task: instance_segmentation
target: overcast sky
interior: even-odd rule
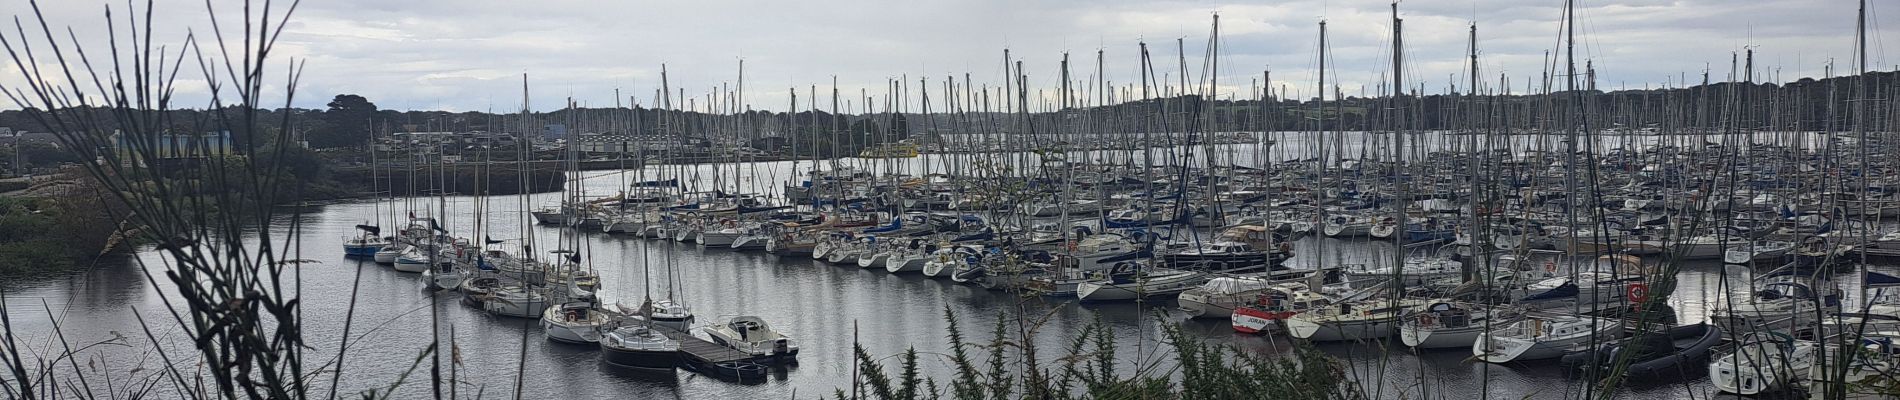
[[[512,111],[521,107],[521,74],[528,73],[535,110],[559,108],[567,97],[591,106],[613,105],[616,91],[650,105],[666,63],[672,86],[700,99],[722,84],[737,85],[739,59],[745,59],[745,99],[754,109],[788,109],[788,88],[799,88],[802,109],[813,84],[828,97],[833,75],[849,98],[866,88],[879,95],[887,80],[908,76],[913,92],[926,77],[936,97],[946,76],[969,74],[979,84],[1000,85],[1004,49],[1022,61],[1034,87],[1055,88],[1062,52],[1072,53],[1076,81],[1093,81],[1096,50],[1105,51],[1107,79],[1119,86],[1137,82],[1138,42],[1148,41],[1158,74],[1178,75],[1176,39],[1185,39],[1189,74],[1198,81],[1213,14],[1221,15],[1220,96],[1251,98],[1250,83],[1270,68],[1274,84],[1304,99],[1314,94],[1318,22],[1329,21],[1332,78],[1351,96],[1386,79],[1391,72],[1389,1],[1303,0],[1242,2],[1106,0],[819,0],[815,1],[307,0],[296,11],[275,55],[279,70],[289,56],[308,60],[296,105],[320,109],[335,93],[360,93],[383,108]],[[1727,76],[1731,54],[1753,45],[1762,79],[1816,77],[1830,57],[1846,68],[1852,56],[1855,8],[1852,0],[1581,0],[1577,61],[1594,60],[1600,88],[1659,86],[1685,77],[1697,82],[1706,66],[1718,80]],[[1446,92],[1448,84],[1466,81],[1467,27],[1478,25],[1481,76],[1488,86],[1507,74],[1517,92],[1541,73],[1545,54],[1559,45],[1562,0],[1434,0],[1400,3],[1405,30],[1406,80],[1431,92]],[[73,26],[83,41],[102,43],[105,4],[89,0],[48,0],[41,3],[54,27]],[[159,42],[179,43],[186,28],[209,33],[210,25],[200,0],[157,0]],[[1892,6],[1876,0],[1870,13],[1872,65],[1890,65],[1882,49],[1900,34],[1883,28]],[[180,83],[180,101],[191,108],[203,103],[203,83]],[[17,88],[20,70],[10,63],[0,70],[0,82]],[[10,14],[32,15],[24,0],[2,0]],[[234,0],[212,0],[235,13]]]

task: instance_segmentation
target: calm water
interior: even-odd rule
[[[897,355],[910,346],[924,353],[922,367],[940,381],[950,378],[947,351],[945,307],[958,314],[968,335],[983,341],[999,313],[1015,310],[1020,298],[914,274],[900,275],[756,253],[595,234],[581,236],[582,250],[602,276],[604,300],[638,304],[649,278],[656,291],[679,287],[673,297],[694,308],[701,323],[721,322],[731,315],[760,315],[801,342],[800,363],[755,383],[728,382],[687,372],[659,376],[626,373],[599,363],[595,348],[547,342],[536,321],[495,317],[461,305],[453,292],[433,296],[421,288],[419,276],[341,257],[340,243],[356,225],[403,209],[403,200],[330,205],[301,216],[300,258],[320,261],[298,269],[312,365],[333,359],[356,284],[351,350],[344,362],[341,391],[354,392],[388,385],[409,368],[431,339],[432,315],[439,318],[443,337],[453,337],[461,362],[455,367],[460,396],[512,397],[519,364],[525,364],[522,388],[525,398],[780,398],[824,396],[851,383],[851,346],[855,337],[872,355]],[[4,284],[8,314],[35,350],[57,349],[44,303],[74,346],[124,336],[129,344],[96,347],[85,354],[103,368],[150,374],[159,363],[134,314],[167,328],[165,301],[156,293],[173,291],[167,282],[150,282],[140,270],[163,271],[163,259],[147,251],[136,256],[145,262],[109,262],[70,276]],[[1555,366],[1470,364],[1467,350],[1415,353],[1393,340],[1384,344],[1322,345],[1322,349],[1349,361],[1354,375],[1379,397],[1578,397],[1586,387]],[[1172,300],[1149,303],[1087,304],[1033,298],[1024,306],[1037,315],[1050,310],[1042,347],[1053,351],[1074,332],[1098,318],[1112,329],[1121,345],[1123,369],[1167,358],[1155,353],[1164,327],[1179,326],[1196,337],[1241,348],[1260,357],[1275,357],[1290,347],[1286,339],[1233,334],[1226,320],[1186,320],[1170,312]],[[559,193],[494,198],[488,204],[491,237],[516,241],[531,231],[539,249],[555,249],[563,237],[562,228],[520,227],[520,204],[533,208],[558,203]],[[1720,266],[1687,270],[1673,303],[1684,321],[1701,321],[1716,290]],[[1631,398],[1707,398],[1713,390],[1705,380],[1624,389]],[[747,187],[771,187],[791,174],[789,163],[765,163],[742,167]],[[1326,245],[1326,262],[1385,259],[1366,244],[1333,241]],[[445,198],[448,213],[440,216],[457,235],[468,235],[473,197]],[[595,171],[579,182],[591,193],[607,194],[635,175]],[[172,328],[153,329],[174,360],[196,355]],[[397,392],[403,398],[428,397],[426,360]],[[711,166],[698,166],[701,181],[710,181]],[[1304,252],[1294,265],[1310,264],[1312,252]],[[285,216],[272,229],[286,229],[293,221]],[[944,162],[927,156],[906,162]],[[1316,248],[1309,238],[1300,249]]]

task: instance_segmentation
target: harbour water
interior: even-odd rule
[[[1238,348],[1259,358],[1285,355],[1291,345],[1285,337],[1234,334],[1226,319],[1186,320],[1167,298],[1143,303],[1078,304],[1071,299],[1025,298],[922,276],[831,265],[809,259],[595,233],[582,234],[580,244],[588,266],[600,272],[603,302],[638,304],[648,289],[691,306],[702,324],[720,322],[733,315],[760,315],[801,343],[799,362],[757,382],[732,382],[684,371],[662,374],[632,373],[599,363],[596,348],[548,342],[536,320],[495,317],[460,304],[458,294],[426,292],[418,275],[343,257],[337,249],[358,223],[382,224],[412,208],[419,215],[433,215],[458,235],[472,225],[475,197],[458,197],[348,202],[318,207],[277,219],[273,229],[300,228],[292,258],[315,261],[298,265],[289,277],[303,300],[304,335],[312,346],[310,369],[331,361],[345,363],[338,390],[348,393],[386,387],[408,370],[410,379],[395,390],[398,398],[428,397],[431,358],[417,358],[431,342],[430,327],[439,325],[446,342],[442,370],[446,380],[452,367],[459,397],[512,397],[519,381],[523,398],[814,398],[851,385],[854,342],[879,358],[918,348],[926,376],[948,379],[946,308],[962,320],[963,330],[982,341],[998,316],[1021,309],[1051,318],[1042,326],[1044,349],[1059,349],[1069,335],[1098,319],[1113,331],[1121,349],[1120,368],[1130,372],[1142,365],[1172,362],[1160,337],[1166,326],[1177,326],[1194,337]],[[150,380],[163,357],[151,351],[139,318],[158,328],[172,326],[164,293],[170,292],[162,256],[146,250],[127,260],[108,260],[77,274],[5,283],[8,315],[26,344],[45,351],[60,345],[51,332],[55,320],[70,345],[109,342],[83,351],[82,363]],[[1471,362],[1469,350],[1415,351],[1394,341],[1318,346],[1347,362],[1354,377],[1376,398],[1578,398],[1591,387],[1552,363],[1525,365]],[[559,204],[562,193],[497,197],[486,202],[487,235],[512,242],[531,231],[539,249],[559,249],[565,227],[519,226],[528,218],[523,210]],[[1670,303],[1681,322],[1704,321],[1723,279],[1746,286],[1746,269],[1709,264],[1686,267]],[[1309,269],[1321,255],[1327,264],[1389,260],[1390,244],[1307,238],[1295,246],[1303,251],[1287,265]],[[737,186],[771,191],[795,173],[789,162],[721,165],[729,178],[735,165],[742,176]],[[1715,392],[1704,377],[1684,382],[1627,386],[1618,390],[1632,398],[1709,398]],[[639,174],[631,171],[592,171],[568,185],[582,185],[588,194],[609,195]],[[192,352],[177,333],[157,328],[148,334],[163,343],[170,359],[188,371]],[[938,154],[903,160],[915,174],[924,163],[947,164]],[[710,185],[714,165],[687,167],[687,173]],[[334,360],[347,320],[351,320],[348,357]],[[1268,153],[1246,145],[1224,147],[1235,155]],[[447,213],[430,212],[439,203]]]

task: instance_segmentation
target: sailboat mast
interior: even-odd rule
[[[1576,180],[1578,135],[1575,122],[1570,120],[1575,114],[1567,112],[1562,120],[1566,134],[1566,153],[1564,211],[1570,233],[1567,238],[1569,242],[1567,248],[1577,249],[1579,220],[1576,211],[1578,204],[1576,196],[1577,190]],[[1566,0],[1564,13],[1566,33],[1566,61],[1565,88],[1572,107],[1578,100],[1575,92],[1574,33],[1574,0]],[[1576,272],[1578,265],[1578,258],[1573,255],[1567,259],[1572,274]]]
[[[1489,152],[1480,152],[1476,124],[1478,85],[1478,66],[1476,40],[1477,30],[1475,22],[1469,28],[1469,73],[1470,85],[1467,89],[1467,98],[1475,100],[1467,105],[1472,116],[1466,118],[1469,154],[1467,160],[1466,174],[1469,197],[1466,202],[1470,208],[1467,230],[1468,232],[1467,245],[1473,257],[1482,263],[1488,260],[1487,248],[1481,245],[1479,222],[1479,209],[1481,194],[1478,184],[1480,157],[1488,157]],[[1473,263],[1465,263],[1461,268],[1462,282],[1472,282],[1476,275]]]
[[[1315,110],[1317,134],[1313,141],[1315,145],[1315,175],[1317,190],[1311,190],[1314,204],[1323,206],[1315,210],[1313,229],[1323,229],[1327,222],[1326,213],[1323,207],[1326,191],[1325,183],[1327,166],[1326,145],[1327,127],[1325,123],[1326,65],[1326,45],[1327,41],[1326,26],[1327,22],[1323,19],[1319,22],[1318,69],[1318,84],[1316,92]],[[1315,240],[1314,263],[1315,268],[1326,268],[1324,261],[1325,239]]]
[[[1405,184],[1404,145],[1403,140],[1405,133],[1403,127],[1405,121],[1403,75],[1402,19],[1398,15],[1397,1],[1391,3],[1393,28],[1392,51],[1393,70],[1391,103],[1393,112],[1392,146],[1391,177],[1394,181],[1394,196],[1393,217],[1396,225],[1394,239],[1393,268],[1394,274],[1402,274],[1405,258],[1405,250],[1408,228],[1407,205],[1411,200]],[[1395,278],[1394,282],[1403,282]]]

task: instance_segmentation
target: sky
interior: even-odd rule
[[[1102,52],[1104,76],[1122,99],[1139,93],[1139,43],[1147,42],[1156,78],[1178,83],[1184,53],[1191,86],[1202,87],[1212,21],[1220,15],[1218,73],[1210,77],[1221,98],[1251,98],[1264,72],[1271,72],[1271,88],[1304,100],[1317,91],[1319,23],[1327,21],[1329,79],[1348,95],[1377,94],[1391,75],[1391,5],[1389,1],[942,0],[673,1],[471,0],[306,0],[291,15],[270,61],[275,84],[293,59],[304,66],[293,105],[321,109],[335,94],[359,94],[385,109],[513,112],[522,108],[523,74],[527,76],[532,109],[559,109],[569,100],[596,107],[632,102],[653,105],[664,64],[669,84],[703,108],[707,95],[737,89],[744,60],[744,103],[753,109],[786,110],[794,87],[805,110],[815,85],[827,110],[834,77],[851,111],[862,111],[861,92],[879,98],[893,79],[909,83],[911,111],[919,111],[924,85],[939,102],[946,78],[994,87],[1004,84],[1004,50],[1021,62],[1034,96],[1055,97],[1063,52],[1070,53],[1072,83],[1079,87],[1096,83],[1096,53]],[[1823,74],[1828,59],[1838,62],[1837,75],[1851,70],[1855,17],[1853,0],[1579,0],[1576,57],[1580,72],[1589,60],[1601,89],[1653,87],[1699,81],[1706,68],[1716,80],[1728,79],[1732,54],[1755,49],[1757,80],[1784,81]],[[1545,71],[1546,52],[1561,51],[1562,0],[1433,0],[1401,2],[1406,86],[1437,94],[1468,86],[1468,28],[1477,24],[1480,80],[1491,91],[1507,78],[1512,91],[1522,92]],[[127,3],[86,0],[42,0],[38,5],[68,51],[67,26],[102,66],[108,7],[124,26]],[[190,31],[203,49],[214,49],[213,26],[203,0],[154,0],[153,41],[175,52]],[[1873,69],[1894,69],[1883,48],[1900,44],[1900,33],[1890,29],[1893,2],[1873,0],[1870,11],[1869,62]],[[202,71],[191,66],[180,73],[176,96],[181,107],[202,107],[210,93]],[[227,35],[234,35],[243,0],[211,0]],[[27,0],[0,0],[0,15],[18,15],[32,25],[33,8]],[[24,81],[20,67],[9,61],[0,70],[0,85],[17,90]],[[30,40],[45,55],[45,38],[30,30]],[[24,41],[12,28],[3,35],[17,47]],[[281,105],[284,86],[272,85],[271,94]],[[18,108],[2,98],[0,108]]]

